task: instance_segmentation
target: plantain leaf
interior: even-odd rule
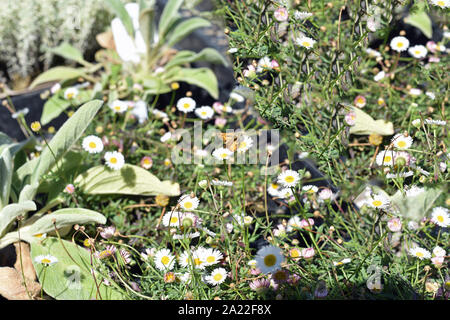
[[[206,68],[197,68],[193,69],[181,68],[180,71],[171,78],[170,81],[171,82],[177,81],[186,82],[190,84],[195,85],[208,91],[208,92],[214,99],[218,99],[219,92],[218,91],[218,84],[217,79],[214,73],[210,69]]]
[[[32,260],[36,273],[45,293],[58,300],[90,300],[94,299],[103,300],[122,300],[125,298],[120,291],[111,286],[106,286],[103,282],[104,276],[94,271],[97,265],[96,260],[88,250],[81,247],[72,242],[52,237],[48,237],[39,243],[35,242],[31,243],[31,252]],[[36,258],[42,255],[50,255],[56,258],[57,262],[54,264],[46,266],[36,261]]]
[[[85,77],[86,75],[83,69],[79,69],[75,68],[61,66],[59,67],[52,68],[42,73],[31,83],[30,88],[31,89],[35,87],[40,84],[52,81],[63,80],[67,80],[76,78],[81,77]]]
[[[183,2],[183,0],[169,0],[164,9],[161,16],[159,23],[159,37],[161,40],[165,36],[167,32],[171,27],[173,23],[177,20],[178,15],[178,11]]]
[[[113,171],[104,166],[98,166],[90,169],[86,172],[78,176],[75,180],[75,184],[86,193],[91,194],[115,194],[138,195],[143,195],[147,196],[160,194],[170,196],[176,196],[180,195],[179,184],[168,181],[162,181],[146,170],[137,166],[126,164],[119,170]]]
[[[176,66],[199,61],[204,61],[216,64],[222,64],[226,66],[229,64],[222,55],[216,50],[212,48],[206,48],[198,53],[192,51],[186,50],[180,51],[170,60],[171,61],[164,66],[166,70],[169,68]]]
[[[0,212],[0,236],[2,236],[8,227],[15,219],[21,215],[25,215],[27,212],[36,210],[36,204],[32,201],[25,201],[21,203],[16,203],[5,206]]]
[[[199,28],[212,26],[208,20],[198,17],[194,17],[186,20],[177,25],[174,29],[170,34],[167,43],[168,46],[171,47],[187,36],[195,30]]]
[[[387,122],[384,120],[375,120],[370,116],[366,113],[360,109],[355,107],[351,107],[351,109],[356,115],[355,124],[350,127],[350,134],[361,135],[379,134],[380,135],[390,135],[394,134],[394,130],[392,122]]]

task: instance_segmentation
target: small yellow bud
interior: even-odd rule
[[[31,130],[34,132],[39,132],[41,128],[41,125],[39,121],[34,121],[36,122],[32,122],[31,125]]]

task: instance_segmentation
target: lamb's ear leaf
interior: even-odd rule
[[[82,54],[79,50],[68,43],[64,42],[58,46],[49,50],[51,52],[54,54],[58,55],[65,58],[69,60],[72,60],[79,63],[84,66],[89,65],[89,62],[85,61]]]
[[[109,169],[105,166],[99,166],[91,168],[86,172],[78,176],[75,180],[75,184],[84,192],[88,194],[96,194],[98,195],[107,194],[145,195],[146,196],[160,194],[170,196],[178,196],[180,193],[179,184],[168,181],[161,181],[155,176],[148,171],[137,166],[126,164],[120,170],[114,171]]]
[[[210,63],[226,65],[227,67],[228,63],[224,57],[216,50],[212,48],[206,48],[197,53],[192,51],[186,50],[179,51],[165,66],[166,70],[172,67],[194,62],[201,61],[210,62]]]
[[[91,257],[91,253],[87,249],[83,248],[72,242],[52,237],[49,237],[40,242],[31,242],[31,252],[32,260],[36,273],[45,293],[58,300],[90,300],[94,299],[103,300],[123,300],[127,298],[115,286],[106,286],[103,282],[104,279],[109,279],[105,275],[95,272],[95,257]],[[36,261],[36,257],[49,254],[56,258],[57,262],[48,266]]]
[[[106,2],[111,9],[114,13],[121,21],[125,27],[126,30],[131,37],[134,37],[135,31],[134,33],[134,28],[132,20],[122,1],[120,0],[106,0]]]
[[[27,213],[27,212],[36,210],[36,204],[32,201],[25,201],[21,203],[15,203],[5,206],[0,212],[0,235],[1,237],[9,225],[18,217]]]
[[[174,76],[170,78],[170,82],[178,81],[182,82],[186,82],[190,84],[195,85],[201,88],[206,90],[214,99],[218,99],[219,94],[218,89],[218,82],[216,77],[214,73],[208,68],[196,68],[192,69],[186,68],[181,68]]]
[[[81,77],[86,77],[86,73],[83,69],[71,68],[73,67],[58,66],[60,67],[55,67],[48,70],[42,73],[30,84],[30,89],[36,88],[35,87],[40,84],[55,81],[67,80],[76,78]]]
[[[355,113],[356,117],[354,125],[350,127],[350,134],[361,135],[379,134],[380,135],[393,135],[394,131],[393,122],[388,122],[384,120],[375,120],[369,115],[360,109],[361,108],[351,107],[351,111]]]
[[[167,4],[165,6],[160,18],[158,30],[159,34],[159,38],[162,39],[170,28],[172,24],[176,21],[178,15],[178,11],[184,0],[169,0]]]
[[[167,44],[170,47],[174,46],[177,43],[183,39],[195,30],[199,28],[212,26],[208,20],[198,17],[194,17],[196,18],[191,18],[180,23],[171,31],[168,39]]]
[[[402,194],[402,193],[399,189],[391,198],[392,205],[395,210],[397,210],[400,215],[407,219],[410,219],[418,222],[427,216],[428,212],[432,208],[434,203],[442,193],[444,191],[439,189],[433,188],[429,188],[414,196],[410,196],[408,197]]]
[[[419,2],[419,8],[412,13],[410,14],[405,18],[404,17],[404,22],[413,26],[419,29],[427,38],[431,39],[432,37],[433,32],[432,27],[432,22],[430,18],[425,10],[425,6],[423,2]]]

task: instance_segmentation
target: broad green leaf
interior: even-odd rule
[[[98,111],[102,107],[103,102],[99,100],[94,100],[85,104],[76,111],[64,124],[49,143],[49,147],[44,148],[41,155],[37,158],[27,163],[28,167],[24,168],[23,171],[28,171],[31,165],[34,169],[31,176],[31,183],[39,182],[42,178],[44,174],[48,173],[55,163],[61,159],[70,148],[83,134]],[[24,166],[18,169],[20,171]]]
[[[148,196],[160,194],[170,196],[176,196],[180,195],[179,184],[168,181],[161,181],[148,171],[137,166],[126,164],[119,170],[115,171],[111,170],[105,166],[98,166],[90,169],[86,172],[78,176],[75,180],[75,184],[87,194],[115,194],[138,195]]]
[[[380,135],[390,135],[394,134],[394,130],[392,122],[387,122],[384,120],[375,120],[370,116],[366,113],[360,109],[355,107],[351,107],[351,110],[355,113],[356,117],[354,125],[350,127],[350,134],[361,135],[379,134]]]
[[[206,48],[198,53],[191,51],[187,50],[179,51],[170,61],[170,62],[165,65],[165,69],[171,68],[171,67],[199,61],[204,61],[216,64],[222,64],[226,66],[228,64],[224,57],[216,50],[211,48]]]
[[[170,79],[171,82],[177,81],[186,82],[190,84],[195,85],[208,91],[211,96],[215,99],[218,99],[219,92],[217,79],[214,73],[210,69],[206,68],[198,68],[192,69],[182,68],[177,74]]]
[[[76,224],[82,225],[90,223],[102,224],[106,224],[106,218],[101,214],[95,211],[90,210],[81,208],[64,208],[66,209],[61,209],[49,214],[44,215],[38,220],[31,225],[28,233],[32,235],[43,233],[47,233],[53,231],[55,226],[58,230],[62,228]],[[54,227],[53,221],[56,223]]]
[[[28,184],[24,186],[24,188],[20,191],[18,202],[20,203],[24,203],[22,202],[33,200],[36,194],[38,187],[38,185],[36,184],[32,185]]]
[[[11,188],[11,184],[13,171],[13,161],[10,150],[9,148],[5,148],[0,155],[0,210],[8,205]],[[1,228],[0,231],[1,234]]]
[[[159,38],[162,39],[170,28],[173,23],[177,20],[178,12],[178,11],[184,0],[169,0],[164,9],[161,15],[159,23]]]
[[[106,276],[94,271],[98,266],[96,258],[86,249],[79,246],[72,242],[52,237],[48,237],[39,243],[35,242],[31,243],[31,254],[34,267],[40,283],[45,293],[58,300],[122,300],[125,298],[120,291],[112,286],[106,286],[103,282]],[[54,264],[47,266],[35,261],[35,258],[42,255],[51,255],[59,260]]]
[[[7,228],[15,219],[21,215],[25,215],[27,212],[36,210],[36,204],[32,201],[25,201],[21,203],[16,203],[5,206],[0,212],[0,236],[3,235]]]
[[[4,145],[5,144],[12,144],[13,142],[13,141],[9,136],[2,132],[0,132],[0,146]]]
[[[108,5],[114,13],[122,22],[125,27],[125,28],[130,36],[134,37],[134,28],[132,20],[122,1],[120,0],[106,0],[106,1]]]
[[[403,195],[399,189],[391,198],[393,208],[397,210],[400,215],[407,219],[413,220],[417,222],[426,217],[429,211],[433,206],[434,203],[442,193],[444,190],[437,189],[433,189],[429,188],[418,194],[414,196],[409,196]]]
[[[147,93],[152,94],[163,94],[172,91],[172,90],[168,85],[164,83],[162,79],[156,76],[154,76],[146,75],[146,76],[142,78],[142,83]]]
[[[168,46],[171,47],[197,29],[199,28],[212,26],[208,20],[198,17],[194,17],[196,18],[191,18],[182,22],[176,26],[169,36],[167,43]]]
[[[60,66],[61,67],[56,67],[48,70],[42,73],[31,83],[30,87],[31,89],[35,87],[40,84],[52,81],[66,80],[81,77],[85,77],[86,75],[83,69],[79,69],[75,68]]]
[[[50,49],[49,51],[55,54],[63,57],[67,59],[75,61],[85,66],[90,64],[88,63],[90,62],[85,61],[81,52],[76,48],[72,46],[69,43],[65,42],[63,43],[57,47]]]
[[[79,105],[86,102],[90,100],[92,95],[92,90],[81,90],[75,99],[71,102],[63,98],[58,95],[55,95],[48,100],[44,105],[40,121],[42,125],[46,125],[54,119],[56,118],[70,106],[73,105]]]
[[[419,29],[427,38],[431,39],[432,37],[432,23],[430,18],[426,12],[424,7],[407,16],[404,20],[405,23],[413,26]]]

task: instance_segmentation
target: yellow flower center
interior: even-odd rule
[[[146,160],[145,158],[143,162],[145,163],[143,164],[148,164],[146,165],[150,164],[150,160],[146,158]]]
[[[444,1],[437,1],[437,5],[442,7],[446,4],[445,3]]]
[[[110,159],[110,163],[115,164],[117,163],[117,158],[114,157]]]
[[[243,142],[240,143],[239,148],[242,149],[246,148],[247,147],[247,143],[243,141]]]
[[[226,153],[222,153],[221,156],[222,159],[224,159],[228,157],[228,154]]]
[[[384,158],[384,162],[391,162],[392,160],[391,156],[385,156]]]
[[[190,108],[190,104],[186,103],[184,103],[183,108],[187,109]]]
[[[202,116],[206,116],[207,114],[207,112],[206,111],[202,111],[201,114]]]
[[[186,202],[185,204],[184,202],[184,207],[188,209],[192,208],[193,206],[194,205],[190,202]]]
[[[303,41],[302,44],[304,47],[310,47],[310,43],[307,41]]]
[[[287,176],[285,179],[285,180],[287,183],[291,183],[294,182],[295,178],[292,176]]]
[[[93,149],[97,147],[96,146],[95,142],[90,142],[89,145],[89,147]]]
[[[358,104],[363,104],[364,103],[364,99],[360,98],[358,98],[357,101]]]
[[[376,200],[371,203],[376,207],[383,205],[382,204],[382,202],[380,200]]]
[[[194,264],[197,266],[201,265],[202,263],[202,262],[199,258],[195,258],[194,260]]]
[[[213,256],[208,256],[206,260],[208,263],[212,263],[216,261],[215,257]]]
[[[223,278],[222,274],[218,273],[214,275],[213,278],[215,281],[219,281],[223,279]]]
[[[41,261],[41,263],[45,264],[49,264],[51,261],[49,259],[45,258],[44,257]]]
[[[397,143],[398,147],[403,148],[407,146],[405,145],[407,145],[405,141],[400,141]]]
[[[418,50],[416,50],[415,53],[416,55],[420,55],[421,52]]]
[[[269,267],[274,266],[276,262],[276,258],[275,255],[271,254],[270,254],[265,257],[264,258],[264,264]]]
[[[292,250],[291,250],[290,254],[292,258],[296,258],[300,256],[300,254],[299,250],[295,249],[294,249]]]
[[[67,96],[68,99],[72,99],[74,97],[74,93],[68,93]]]
[[[271,185],[273,189],[278,189],[279,185],[278,187],[278,184],[276,184],[272,183]]]
[[[437,220],[442,223],[443,221],[444,223],[444,217],[442,216],[437,216]]]
[[[173,217],[170,219],[170,223],[174,223],[178,222],[178,218],[177,217]]]
[[[117,111],[120,111],[121,109],[121,107],[120,106],[116,106],[113,108]]]
[[[397,45],[398,49],[399,48],[403,47],[403,43],[401,42],[400,41]]]
[[[417,252],[416,255],[418,257],[422,257],[425,255],[421,252]]]
[[[168,264],[170,260],[169,257],[165,256],[161,258],[161,263],[165,265],[166,265]]]

